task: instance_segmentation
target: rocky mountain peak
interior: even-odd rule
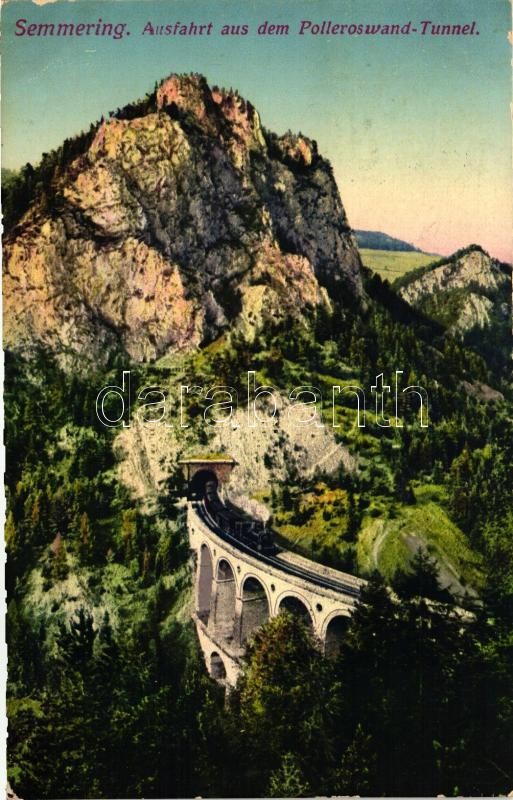
[[[427,316],[441,323],[452,334],[474,347],[484,355],[488,363],[495,362],[504,365],[509,363],[511,355],[511,266],[500,262],[492,257],[478,245],[470,245],[447,258],[409,273],[397,281],[399,292],[406,301]]]
[[[81,153],[66,161],[64,147],[54,156],[53,170],[42,195],[35,193],[27,212],[6,238],[4,291],[5,341],[10,348],[42,343],[62,352],[103,361],[113,349],[122,349],[135,360],[150,360],[177,349],[196,347],[219,336],[227,327],[236,327],[250,337],[265,323],[289,315],[301,316],[304,308],[330,303],[330,295],[358,297],[361,293],[360,259],[329,164],[318,154],[316,144],[302,135],[277,136],[263,129],[256,109],[236,92],[209,86],[203,75],[169,75],[146,100],[126,107],[99,124]]]
[[[412,272],[408,277],[408,282],[400,291],[401,295],[409,302],[415,304],[426,292],[439,291],[447,291],[472,287],[477,290],[490,291],[496,291],[501,283],[505,280],[506,276],[498,261],[493,258],[479,246],[470,246],[448,258],[442,260],[417,276]]]
[[[157,109],[180,114],[189,113],[206,133],[215,136],[223,136],[231,140],[236,140],[246,151],[265,149],[265,141],[261,126],[259,114],[254,107],[236,92],[223,90],[216,86],[211,89],[202,75],[194,74],[190,75],[172,75],[164,80],[157,89],[156,96]],[[239,148],[238,152],[242,156],[243,149]]]

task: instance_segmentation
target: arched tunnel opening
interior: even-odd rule
[[[207,484],[210,491],[217,491],[218,487],[218,478],[213,470],[205,469],[200,469],[194,474],[189,483],[188,492],[190,500],[191,499],[201,500],[205,495],[207,488]]]

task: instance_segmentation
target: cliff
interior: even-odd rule
[[[103,363],[114,350],[143,362],[177,350],[197,347],[216,338],[229,327],[243,330],[249,338],[267,322],[330,302],[330,297],[359,297],[361,293],[360,259],[328,161],[318,155],[316,143],[300,135],[277,136],[264,130],[256,109],[235,92],[209,87],[204,77],[172,75],[161,83],[147,102],[127,107],[99,125],[78,155],[55,166],[42,191],[35,191],[26,211],[6,237],[4,261],[4,339],[7,347],[22,348],[42,343],[57,352]]]
[[[472,245],[434,264],[409,272],[395,283],[401,296],[410,304],[427,316],[436,320],[446,327],[448,332],[480,352],[492,366],[508,367],[511,356],[511,267],[492,258],[479,245]]]

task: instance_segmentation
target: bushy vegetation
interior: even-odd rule
[[[113,374],[78,378],[62,372],[50,356],[41,352],[26,360],[8,353],[6,365],[9,697],[9,775],[21,797],[209,796],[347,794],[489,794],[509,791],[513,720],[513,625],[512,403],[509,383],[478,355],[411,310],[376,276],[366,275],[366,305],[342,305],[310,315],[305,324],[287,321],[249,341],[233,333],[182,363],[192,384],[225,383],[243,391],[248,364],[255,368],[259,379],[284,388],[307,382],[320,386],[329,400],[333,383],[359,384],[368,392],[377,375],[402,369],[404,383],[425,385],[430,397],[430,426],[418,427],[418,407],[407,403],[401,410],[402,427],[378,428],[369,413],[366,430],[357,429],[355,402],[344,397],[336,407],[338,440],[357,459],[357,470],[306,477],[291,469],[268,500],[280,531],[309,531],[306,554],[343,568],[362,571],[371,579],[336,659],[326,660],[306,629],[287,615],[271,621],[250,646],[243,675],[226,707],[222,691],[205,676],[188,611],[187,533],[176,501],[182,492],[178,471],[171,475],[158,508],[141,508],[117,477],[114,433],[97,422],[94,409],[97,387],[117,381]],[[444,556],[457,568],[459,583],[473,583],[474,592],[456,599],[438,584]],[[385,532],[379,565],[396,592],[392,595],[373,573],[375,563],[359,558],[363,545],[373,551],[376,521]],[[505,399],[485,404],[463,390],[462,381],[490,383]],[[134,369],[134,388],[169,378],[165,363]],[[420,555],[405,554],[403,532],[422,541]]]
[[[371,579],[352,618],[337,658],[325,659],[303,624],[286,615],[273,619],[256,635],[247,655],[247,666],[231,698],[226,721],[226,758],[233,770],[225,769],[235,783],[221,786],[221,792],[229,796],[250,794],[282,796],[294,786],[293,796],[329,795],[412,796],[416,794],[472,795],[497,793],[504,786],[511,744],[512,705],[507,673],[511,666],[511,642],[502,630],[491,630],[479,613],[464,620],[444,600],[428,561],[417,558],[413,574],[396,582],[396,596],[392,596],[379,578]],[[437,592],[438,599],[427,601],[422,595]],[[485,737],[481,720],[484,712],[488,721]]]

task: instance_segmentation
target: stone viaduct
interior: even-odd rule
[[[187,525],[194,566],[195,609],[194,615],[198,636],[208,670],[212,677],[228,686],[234,685],[239,674],[246,643],[257,629],[269,618],[275,616],[285,609],[302,617],[322,643],[328,656],[336,652],[363,582],[354,576],[326,567],[283,549],[270,557],[242,545],[233,538],[227,537],[205,511],[201,498],[201,488],[207,480],[215,481],[222,496],[225,484],[236,462],[228,457],[187,459],[182,462],[189,484],[187,504]]]

